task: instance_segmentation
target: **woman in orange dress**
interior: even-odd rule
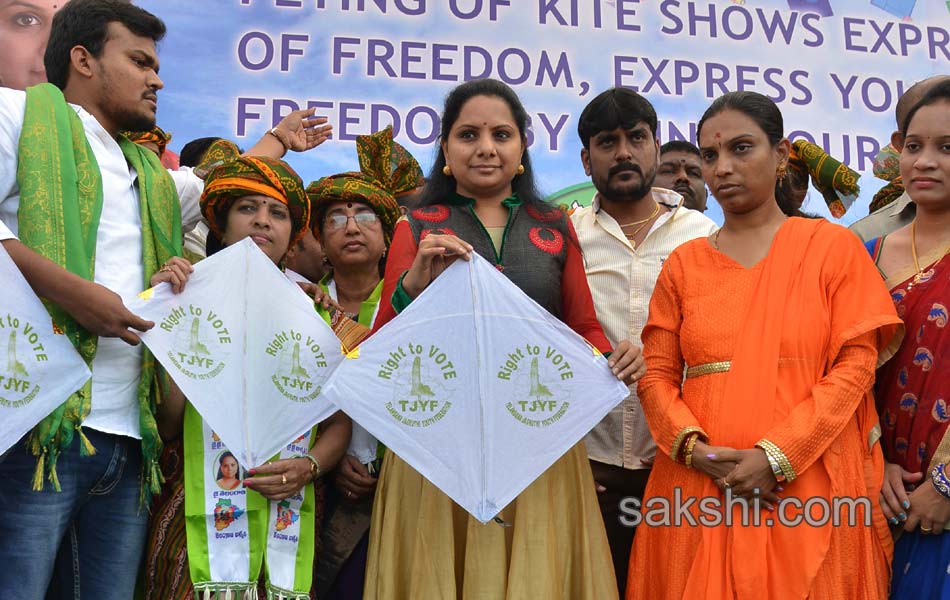
[[[635,538],[626,597],[630,599],[880,599],[886,597],[891,544],[885,520],[876,503],[884,473],[875,408],[870,393],[876,365],[894,351],[902,330],[887,291],[859,240],[845,229],[819,219],[788,218],[783,212],[789,143],[783,136],[782,114],[771,100],[754,92],[737,92],[718,98],[703,116],[698,129],[705,181],[724,210],[725,225],[711,236],[683,244],[666,261],[656,286],[643,339],[648,371],[638,390],[659,451],[645,495],[641,530]],[[832,498],[858,498],[853,505],[834,506]],[[693,501],[677,524],[676,501],[682,506]],[[832,526],[840,517],[845,527]]]

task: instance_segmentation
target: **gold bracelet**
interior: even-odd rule
[[[296,456],[295,458],[302,458],[307,459],[310,463],[311,481],[314,481],[321,476],[322,472],[319,462],[316,457],[308,453]]]
[[[774,454],[762,448],[758,449],[762,449],[766,456],[773,473],[773,475],[778,483],[783,483],[786,479],[785,475],[777,459]]]
[[[685,466],[690,469],[692,468],[692,461],[694,448],[696,444],[700,437],[700,433],[694,433],[689,439],[686,444],[686,448],[684,454],[684,458]]]
[[[703,431],[701,427],[695,426],[689,426],[680,431],[674,439],[671,448],[670,456],[674,462],[681,462],[680,457],[683,445],[689,435],[697,433],[701,434],[706,439],[708,439],[708,435]]]
[[[797,476],[790,462],[787,457],[777,445],[766,439],[761,439],[754,445],[763,450],[777,462],[781,468],[786,480],[789,482],[793,481]]]

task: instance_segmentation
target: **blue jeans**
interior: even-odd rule
[[[137,572],[145,541],[147,510],[139,507],[141,454],[140,441],[86,429],[85,433],[96,449],[96,455],[80,458],[78,435],[73,441],[72,447],[58,458],[57,471],[62,491],[54,492],[48,482],[43,492],[31,491],[36,461],[21,441],[0,459],[0,598],[46,599],[129,600],[133,595]]]

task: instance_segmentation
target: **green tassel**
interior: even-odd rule
[[[76,425],[76,429],[80,437],[80,456],[84,457],[96,455],[96,450],[95,448],[87,437],[83,432],[81,426]]]
[[[45,468],[45,454],[43,452],[38,456],[37,463],[32,482],[32,491],[39,492],[43,490],[43,479]]]
[[[52,484],[55,491],[60,492],[62,491],[58,477],[56,465],[58,454],[55,450],[49,453],[48,468],[49,472],[48,479]]]
[[[57,471],[55,465],[53,465],[50,470],[49,480],[52,482],[53,487],[56,492],[62,492],[61,488],[60,483],[58,479]]]

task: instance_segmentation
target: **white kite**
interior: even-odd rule
[[[333,375],[324,390],[327,397],[482,523],[492,519],[630,393],[626,386],[613,376],[604,357],[586,341],[536,303],[480,256],[474,255],[471,262],[457,261],[431,284],[407,309],[353,351]]]
[[[154,328],[140,336],[211,428],[244,466],[262,465],[289,443],[337,410],[321,394],[325,381],[342,359],[340,341],[314,308],[313,301],[282,273],[249,237],[196,264],[183,293],[174,295],[166,282],[147,291],[128,305],[133,312],[156,323]]]
[[[37,424],[86,383],[91,374],[85,362],[65,335],[55,333],[51,316],[0,243],[0,279],[3,283],[3,293],[0,297],[0,424],[0,454],[4,453]]]

